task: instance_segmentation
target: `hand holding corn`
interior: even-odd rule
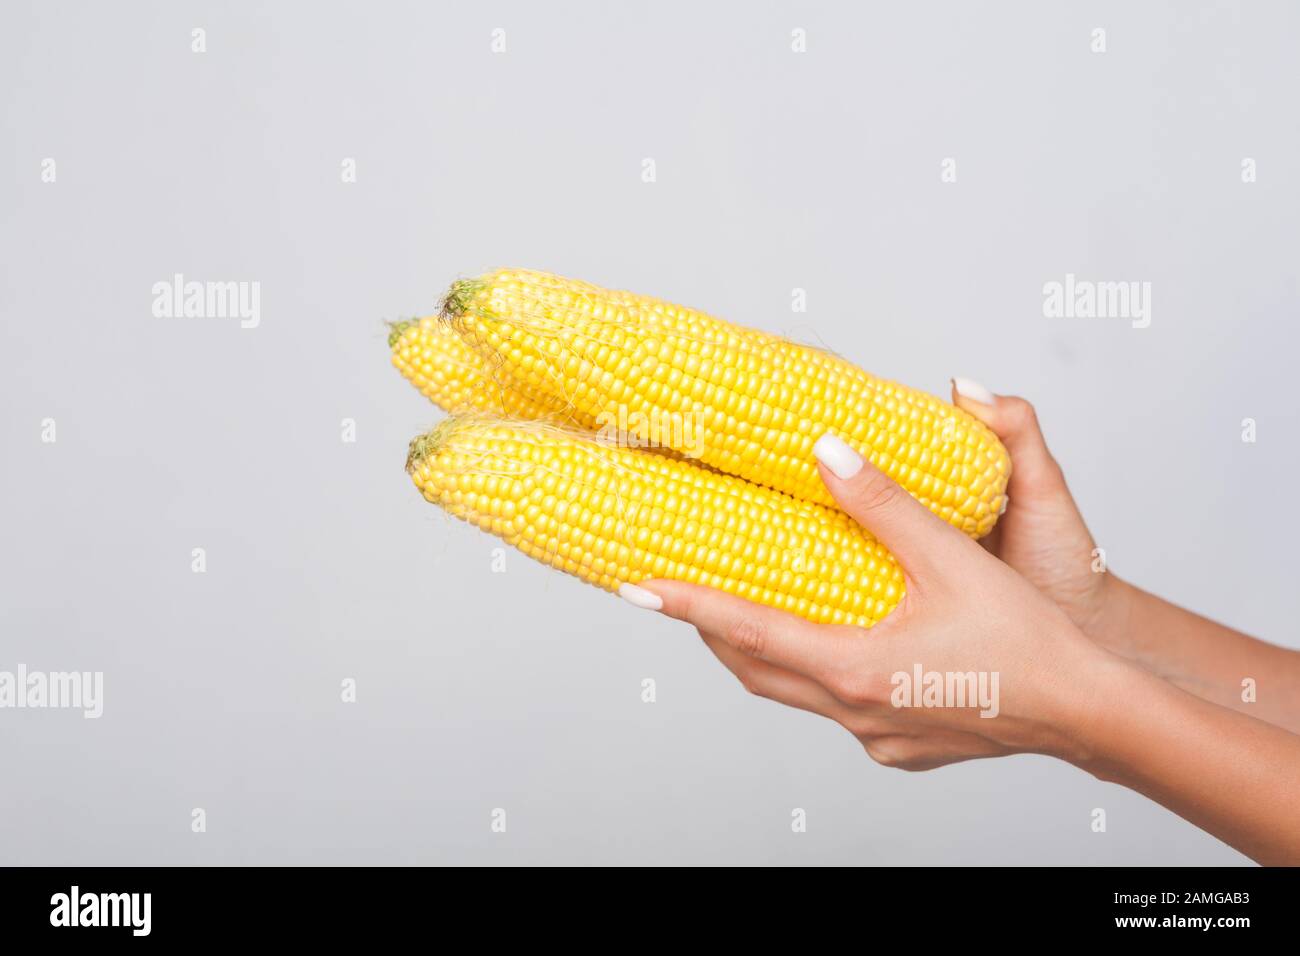
[[[977,757],[1024,752],[1052,754],[1147,795],[1262,862],[1300,862],[1300,831],[1290,805],[1300,781],[1300,737],[1184,693],[1150,673],[1184,672],[1188,691],[1216,700],[1224,668],[1272,673],[1275,686],[1300,679],[1296,655],[1229,630],[1091,570],[1079,558],[1094,545],[1026,404],[955,379],[960,414],[824,357],[666,304],[531,273],[500,273],[454,287],[442,316],[393,326],[393,362],[423,393],[458,416],[412,442],[407,467],[424,496],[557,568],[696,626],[710,647],[752,692],[838,720],[882,764],[916,770]],[[899,675],[919,674],[996,677],[989,698],[927,707],[917,694],[900,694]],[[705,462],[623,446],[627,437],[654,441],[664,413],[697,415],[706,426],[700,445],[671,444],[677,452],[698,452]],[[1012,491],[1023,505],[984,542],[1006,565],[968,538],[987,534],[1005,506],[1010,468],[1007,452],[981,421],[1007,440],[1018,465]],[[1283,700],[1252,712],[1300,730],[1300,710]],[[1136,632],[1172,635],[1173,648],[1138,640]],[[612,408],[631,411],[607,441]],[[811,487],[805,449],[819,462]],[[1124,663],[1100,644],[1136,661]]]
[[[1010,461],[1000,442],[978,419],[929,395],[870,376],[841,358],[663,302],[526,270],[500,271],[452,285],[440,317],[395,324],[390,340],[394,364],[426,395],[452,412],[476,414],[448,422],[412,443],[407,469],[425,498],[501,537],[530,555],[610,591],[655,575],[701,583],[821,622],[871,625],[889,613],[904,593],[894,558],[839,510],[817,477],[811,444],[828,429],[856,444],[930,510],[972,536],[987,534],[1005,508]],[[644,445],[668,449],[666,454],[647,455]]]

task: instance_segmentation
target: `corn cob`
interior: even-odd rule
[[[870,375],[837,356],[655,299],[528,270],[501,270],[454,284],[444,302],[444,314],[479,353],[505,362],[515,379],[558,398],[581,414],[608,419],[621,411],[635,413],[631,430],[644,439],[669,445],[720,470],[819,504],[835,504],[819,478],[811,448],[816,439],[829,430],[848,442],[942,518],[976,538],[989,532],[1005,506],[1011,459],[994,434],[971,415],[931,395]],[[667,431],[695,436],[694,450],[664,439]],[[634,422],[665,423],[676,425],[649,435]]]
[[[476,416],[452,417],[411,443],[406,469],[423,496],[455,516],[497,535],[530,556],[607,590],[655,577],[683,580],[716,588],[820,622],[869,626],[884,617],[904,595],[904,579],[893,557],[842,511],[807,502],[685,460],[605,444],[573,430],[539,423],[504,423]]]
[[[440,407],[451,413],[479,411],[509,418],[547,421],[590,428],[595,424],[555,397],[514,380],[500,361],[493,362],[471,349],[455,331],[434,315],[390,323],[389,345],[394,366],[423,394]]]

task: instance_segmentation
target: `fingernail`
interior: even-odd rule
[[[983,385],[971,379],[960,377],[953,377],[952,383],[958,395],[985,405],[995,405],[995,396]]]
[[[1009,496],[1003,495],[1002,501],[999,512],[999,516],[1003,515],[1007,510],[1009,503]]]
[[[619,586],[618,593],[621,597],[636,607],[651,610],[660,610],[663,605],[663,599],[646,589],[633,584],[624,583]]]
[[[862,457],[848,445],[830,433],[826,433],[817,440],[813,447],[813,455],[834,474],[842,480],[848,480],[857,474],[863,466],[864,462]]]

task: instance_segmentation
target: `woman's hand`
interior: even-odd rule
[[[1008,509],[992,532],[983,540],[984,546],[1055,602],[1086,635],[1120,654],[1129,646],[1124,634],[1112,626],[1115,585],[1099,561],[1095,543],[1068,488],[1061,468],[1048,450],[1032,405],[1022,398],[996,395],[970,379],[955,378],[951,384],[954,403],[986,424],[1005,445],[1012,459]]]
[[[751,692],[829,717],[851,730],[876,762],[919,771],[970,758],[1025,752],[1056,755],[1099,777],[1139,791],[1263,863],[1300,864],[1300,819],[1294,812],[1295,793],[1300,792],[1300,736],[1193,696],[1108,652],[1085,637],[1063,610],[1012,569],[940,519],[834,436],[824,436],[815,447],[824,481],[842,508],[876,535],[901,563],[906,579],[905,599],[874,628],[821,625],[714,590],[682,582],[656,580],[620,589],[628,601],[695,624],[707,644]],[[1194,616],[1176,609],[1183,617],[1145,610],[1146,620],[1165,623],[1175,633]],[[918,675],[940,675],[937,695],[907,685]],[[1221,645],[1221,634],[1203,636]]]
[[[890,615],[868,631],[857,627],[821,625],[714,590],[682,582],[659,580],[622,588],[627,599],[695,625],[707,644],[751,692],[832,718],[850,730],[878,763],[910,769],[925,769],[960,760],[1019,752],[1042,752],[1072,758],[1073,724],[1088,697],[1088,676],[1115,659],[1089,642],[1053,602],[975,542],[935,516],[883,473],[829,434],[815,445],[823,480],[842,508],[869,530],[897,557],[906,577],[906,596]],[[930,675],[940,675],[939,694],[923,692]]]
[[[981,543],[1055,602],[1090,639],[1194,695],[1300,733],[1300,653],[1270,645],[1195,614],[1141,590],[1107,572],[1060,469],[1047,448],[1032,405],[1020,398],[994,395],[980,384],[961,378],[953,379],[953,400],[988,425],[1005,444],[1012,458],[1009,507],[991,534]],[[1262,678],[1270,685],[1267,693],[1243,695],[1243,680],[1257,685]]]

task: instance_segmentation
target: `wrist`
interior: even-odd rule
[[[1125,658],[1134,658],[1137,653],[1131,621],[1136,590],[1125,581],[1108,572],[1103,572],[1101,576],[1093,611],[1088,621],[1081,624],[1081,628],[1090,639],[1108,650]]]
[[[1094,746],[1094,726],[1106,701],[1117,695],[1130,666],[1121,658],[1092,640],[1062,614],[1059,624],[1039,655],[1032,679],[1034,690],[1017,715],[1020,719],[1016,732],[1017,740],[1002,741],[1016,751],[1042,753],[1082,767],[1091,759]]]
[[[1094,647],[1091,655],[1076,665],[1075,678],[1061,698],[1054,715],[1054,747],[1050,754],[1111,783],[1122,775],[1126,749],[1141,734],[1140,723],[1158,703],[1163,683],[1134,664],[1106,650]]]

